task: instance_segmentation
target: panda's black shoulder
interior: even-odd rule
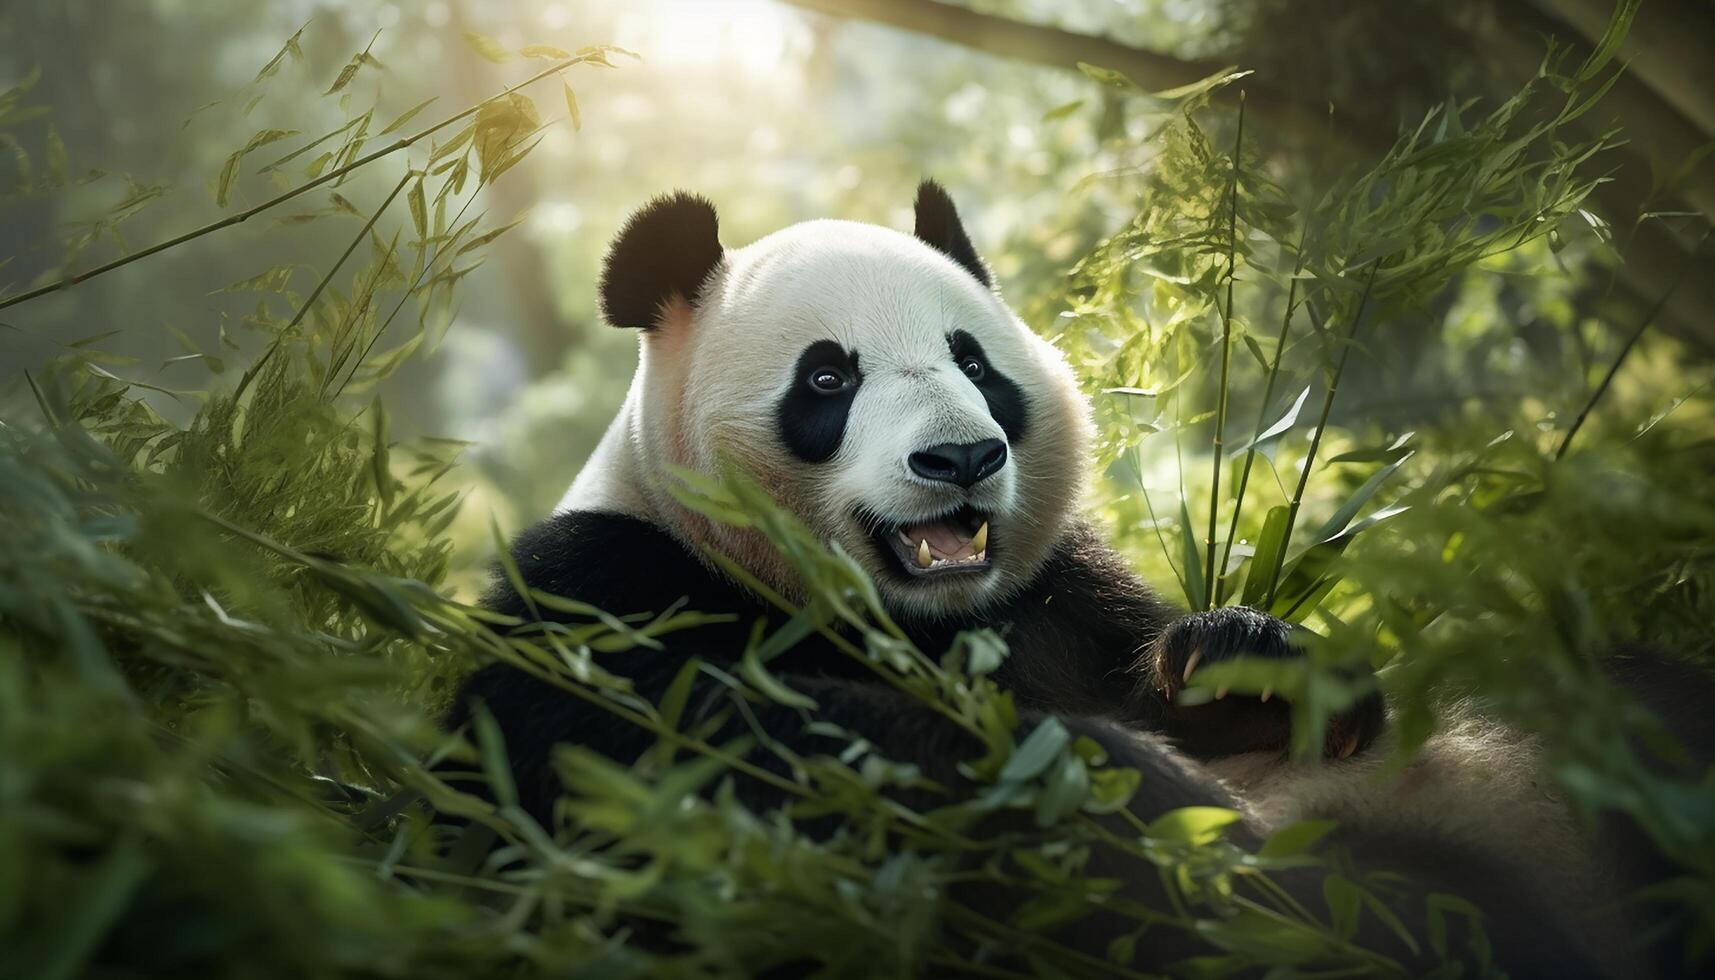
[[[1069,625],[1082,623],[1091,628],[1139,633],[1177,615],[1171,606],[1159,599],[1120,555],[1106,543],[1100,529],[1082,520],[1071,522],[1031,583],[1012,601],[1012,613],[1023,613],[1041,606],[1059,605],[1055,618]],[[1111,622],[1117,616],[1139,622]]]
[[[556,514],[518,534],[509,552],[525,586],[550,595],[575,600],[612,614],[658,613],[683,599],[687,608],[709,612],[737,610],[752,605],[756,601],[703,564],[689,549],[660,526],[632,515],[598,511],[569,511]],[[531,605],[521,596],[508,575],[498,571],[482,604],[496,612],[529,619]]]
[[[1040,569],[1024,587],[1003,602],[984,611],[974,625],[997,629],[1012,651],[995,678],[1025,706],[1045,712],[1102,714],[1112,712],[1118,673],[1130,666],[1132,657],[1180,613],[1152,592],[1091,525],[1076,521],[1067,528]]]
[[[700,654],[719,660],[722,651],[735,658],[744,647],[739,623],[747,629],[757,601],[703,565],[689,549],[659,525],[622,513],[570,510],[556,514],[521,532],[508,550],[523,586],[539,593],[575,601],[613,615],[659,614],[677,605],[704,613],[740,613],[733,623],[710,624],[666,634],[663,651],[638,650],[600,657],[605,670],[628,677],[638,695],[657,700],[687,655]],[[632,759],[649,741],[642,729],[623,723],[504,661],[486,664],[465,678],[441,723],[450,731],[468,723],[474,704],[485,703],[500,726],[515,769],[531,774],[519,792],[545,806],[558,791],[547,761],[553,745],[563,742],[583,743],[618,759]],[[498,569],[482,604],[491,610],[521,619],[520,633],[540,629],[535,620],[588,620],[585,616],[560,611],[545,603],[526,601],[505,569]]]

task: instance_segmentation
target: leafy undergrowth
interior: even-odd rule
[[[832,976],[995,975],[1117,976],[1151,930],[1193,930],[1223,953],[1185,968],[1214,975],[1259,965],[1378,974],[1398,967],[1349,940],[1366,882],[1331,891],[1327,909],[1284,901],[1265,872],[1304,863],[1315,828],[1287,829],[1254,855],[1222,840],[1225,811],[1173,812],[1117,844],[1159,867],[1177,908],[1145,911],[1102,960],[1042,938],[1113,890],[1079,873],[1102,816],[1149,787],[1053,722],[1018,732],[1011,701],[987,677],[1008,653],[995,634],[965,635],[951,651],[916,651],[888,619],[858,567],[820,544],[746,479],[685,476],[684,499],[718,518],[760,526],[808,581],[813,602],[748,651],[732,699],[795,700],[763,665],[806,631],[839,629],[853,655],[971,731],[988,749],[968,766],[987,791],[924,813],[903,809],[886,791],[917,776],[856,740],[838,757],[793,758],[778,781],[795,802],[786,814],[747,813],[724,786],[745,746],[711,745],[682,725],[683,693],[649,705],[599,668],[599,655],[646,647],[718,610],[670,610],[648,621],[588,612],[583,626],[511,638],[510,621],[453,599],[445,583],[457,495],[441,488],[459,447],[394,441],[372,386],[441,330],[451,290],[499,232],[463,215],[478,189],[515,164],[542,123],[533,102],[516,90],[456,115],[372,160],[363,152],[373,109],[276,164],[309,162],[303,194],[336,170],[404,166],[398,182],[307,296],[272,269],[243,286],[263,299],[249,326],[264,343],[239,376],[174,396],[192,409],[175,421],[155,410],[162,393],[120,380],[92,342],[24,381],[0,432],[0,964],[0,976],[745,976],[808,957]],[[1300,426],[1292,373],[1331,406],[1349,350],[1465,272],[1468,281],[1577,213],[1599,144],[1565,144],[1557,129],[1602,83],[1595,60],[1479,117],[1452,105],[1314,208],[1295,205],[1246,154],[1217,152],[1195,121],[1226,76],[1175,98],[1147,176],[1169,190],[1079,268],[1061,338],[1101,405],[1106,516],[1140,559],[1169,561],[1191,605],[1249,601],[1317,628],[1311,664],[1295,671],[1248,663],[1200,675],[1194,693],[1219,684],[1292,696],[1307,734],[1352,694],[1336,668],[1359,659],[1381,669],[1409,746],[1430,733],[1442,699],[1479,692],[1496,713],[1542,734],[1559,786],[1585,815],[1616,807],[1635,816],[1686,872],[1653,897],[1668,915],[1701,915],[1700,942],[1715,938],[1715,799],[1710,786],[1653,775],[1624,737],[1654,723],[1601,680],[1595,664],[1614,640],[1640,636],[1708,655],[1715,505],[1696,492],[1715,470],[1707,402],[1690,396],[1635,426],[1598,426],[1561,458],[1567,433],[1524,398],[1407,438],[1321,418]],[[558,759],[567,794],[551,827],[518,809],[491,723],[451,737],[433,723],[458,676],[490,658],[513,662],[596,710],[656,732],[659,746],[631,769],[568,747]],[[1264,385],[1248,447],[1201,456],[1229,489],[1176,488],[1152,501],[1138,449],[1148,437],[1227,440],[1228,392],[1255,392],[1232,352],[1250,350]],[[956,875],[1000,875],[1040,893],[1004,923],[941,899]],[[1033,812],[1037,833],[970,841],[974,817],[998,807]],[[430,771],[448,758],[489,774],[495,804],[455,792]],[[825,841],[800,834],[793,821],[835,812],[848,829]],[[526,49],[558,73],[608,54]],[[282,138],[259,132],[219,180],[222,199],[250,153]],[[1260,490],[1264,469],[1298,466],[1303,485]],[[1238,269],[1276,289],[1228,298]],[[1250,328],[1278,295],[1279,338]],[[1433,947],[1432,923],[1397,925]],[[420,315],[382,342],[408,302]],[[667,931],[681,944],[630,942]],[[369,65],[359,54],[335,89]]]

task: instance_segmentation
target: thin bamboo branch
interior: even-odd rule
[[[1557,461],[1564,457],[1574,439],[1599,401],[1604,395],[1634,347],[1654,320],[1664,308],[1674,292],[1687,276],[1704,244],[1715,230],[1714,225],[1698,239],[1670,284],[1641,319],[1624,344],[1603,378],[1584,405],[1569,428],[1554,457]]]
[[[1285,533],[1270,573],[1269,586],[1261,608],[1265,611],[1272,607],[1294,526],[1335,397],[1369,299],[1381,259],[1377,258],[1372,262],[1359,300],[1347,331],[1335,369],[1331,377],[1318,420],[1289,508]]]
[[[559,62],[495,95],[437,123],[385,146],[250,208],[108,262],[89,271],[66,276],[56,281],[0,300],[0,310],[73,286],[209,234],[243,222],[312,190],[337,180],[369,164],[407,148],[438,131],[472,116],[488,105],[536,82],[590,59],[590,55],[579,55]]]
[[[1218,605],[1215,592],[1217,583],[1216,560],[1219,498],[1224,449],[1224,431],[1229,401],[1228,391],[1231,355],[1231,328],[1233,312],[1237,249],[1238,190],[1246,104],[1245,93],[1240,90],[1237,128],[1232,159],[1232,175],[1230,193],[1229,238],[1226,303],[1222,319],[1222,343],[1220,379],[1213,441],[1211,494],[1207,534],[1205,538],[1206,557],[1204,598],[1206,609]]]
[[[414,173],[408,170],[384,201],[372,214],[342,254],[317,284],[310,295],[300,306],[293,318],[276,336],[269,346],[245,372],[235,390],[233,398],[237,400],[279,348],[284,338],[302,322],[336,274],[355,251],[365,240],[382,215],[405,187]]]
[[[1651,0],[1640,7],[1619,50],[1628,72],[1636,76],[1652,93],[1707,135],[1715,136],[1715,10],[1696,0]],[[1571,26],[1591,44],[1603,36],[1614,10],[1613,0],[1528,0],[1544,14]]]
[[[1247,450],[1235,494],[1235,505],[1223,554],[1214,605],[1220,605],[1229,575],[1230,559],[1244,500],[1257,451],[1257,447],[1265,428],[1268,408],[1279,377],[1280,368],[1293,313],[1295,309],[1298,278],[1303,268],[1303,238],[1301,234],[1297,252],[1297,257],[1273,357],[1268,373],[1250,446]]]

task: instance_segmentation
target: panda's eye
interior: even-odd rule
[[[982,362],[976,356],[968,355],[959,360],[959,366],[962,372],[972,381],[979,381],[984,377],[986,370]]]
[[[807,381],[810,387],[815,391],[821,394],[837,394],[850,386],[850,380],[846,373],[837,368],[829,367],[816,368],[808,374]]]

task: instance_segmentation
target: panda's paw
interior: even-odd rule
[[[1297,658],[1303,654],[1290,643],[1291,624],[1249,607],[1231,606],[1188,614],[1168,624],[1153,645],[1153,670],[1157,689],[1170,700],[1175,698],[1199,668],[1244,657],[1271,659]]]
[[[1209,758],[1254,752],[1283,751],[1291,745],[1291,706],[1285,699],[1265,690],[1258,695],[1235,694],[1219,688],[1211,701],[1195,705],[1179,705],[1178,696],[1198,669],[1243,657],[1278,659],[1302,657],[1302,651],[1291,643],[1292,625],[1248,607],[1225,607],[1187,615],[1169,624],[1152,646],[1149,662],[1152,684],[1165,702],[1164,730],[1184,751],[1196,757]],[[1323,746],[1326,758],[1345,759],[1366,749],[1381,732],[1385,723],[1385,709],[1379,693],[1372,692],[1350,709],[1329,719]]]

